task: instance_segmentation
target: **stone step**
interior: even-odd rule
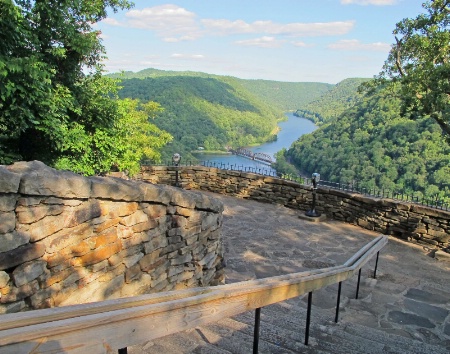
[[[252,353],[253,345],[253,326],[235,320],[231,318],[206,326],[200,328],[201,331],[206,338],[210,338],[214,340],[214,345],[227,350],[235,354],[245,354]],[[262,340],[259,343],[259,352],[262,353],[285,354],[298,353],[298,351],[294,351],[277,344]],[[226,335],[222,335],[225,331],[229,331]]]
[[[320,354],[333,353],[358,354],[362,353],[371,354],[385,353],[396,354],[410,353],[415,354],[426,354],[430,353],[443,354],[449,352],[445,348],[428,344],[352,323],[336,324],[321,314],[313,315],[310,331],[309,347],[304,345],[304,326],[305,312],[302,308],[297,309],[297,314],[289,311],[289,304],[281,303],[262,308],[259,352],[278,354],[303,353]],[[247,354],[252,352],[254,323],[254,312],[248,312],[209,325],[158,339],[129,349],[129,354],[183,353],[206,354]]]
[[[344,331],[354,339],[352,340],[358,340],[370,337],[372,341],[381,342],[385,343],[386,351],[390,353],[397,353],[402,354],[406,352],[417,354],[427,354],[431,353],[436,354],[442,354],[449,353],[449,350],[441,346],[430,344],[416,340],[378,330],[373,330],[367,327],[353,323],[347,323],[345,326]]]
[[[372,328],[352,321],[352,317],[360,312],[371,312],[370,295],[380,292],[364,284],[368,282],[362,282],[360,290],[360,300],[354,300],[354,289],[346,285],[341,296],[341,319],[338,324],[334,323],[337,289],[336,285],[314,292],[313,297],[309,345],[304,345],[306,314],[306,295],[262,308],[259,353],[277,353],[346,354],[374,354],[383,353],[398,354],[409,353],[413,354],[448,353],[446,347],[425,343],[409,337],[406,331],[400,335],[376,328]],[[254,324],[254,310],[215,323],[155,340],[129,349],[130,354],[143,354],[162,353],[173,354],[177,353],[212,354],[240,353],[247,354],[252,352]]]
[[[326,333],[326,329],[333,324],[329,321],[325,321],[319,316],[313,316],[310,328],[309,346],[304,346],[305,336],[305,317],[303,313],[294,318],[279,316],[275,310],[262,309],[266,311],[266,316],[262,316],[260,338],[261,340],[266,341],[275,342],[288,349],[300,352],[308,352],[345,353],[356,353],[379,354],[385,346],[381,343],[373,342],[366,340],[362,341],[356,341],[348,336],[330,336]],[[243,314],[237,318],[246,323],[251,322],[251,317],[245,318]]]
[[[197,329],[193,329],[183,332],[177,333],[160,338],[138,345],[128,348],[128,354],[159,354],[161,353],[168,354],[232,354],[233,353],[223,348],[218,347],[208,342],[207,338],[203,337],[201,330]]]
[[[405,353],[405,348],[410,353],[444,353],[448,352],[445,348],[429,344],[383,331],[352,323],[336,324],[330,319],[329,310],[326,315],[318,314],[312,316],[310,332],[310,340],[311,346],[318,350],[321,349],[332,352],[354,353],[379,353],[385,351],[391,353]],[[304,343],[305,316],[305,310],[301,308],[290,308],[284,303],[272,305],[262,309],[261,318],[261,340],[269,341],[273,343],[280,344],[288,349],[295,350],[298,346],[298,342]],[[254,314],[248,312],[233,318],[249,326],[244,330],[250,335],[253,330]],[[322,310],[313,308],[317,313]],[[341,348],[337,351],[336,347]]]

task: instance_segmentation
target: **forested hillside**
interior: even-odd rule
[[[142,102],[153,101],[158,102],[165,110],[153,121],[159,128],[169,132],[174,138],[172,143],[164,150],[166,158],[175,152],[181,153],[185,159],[193,159],[189,152],[201,147],[207,150],[225,150],[226,146],[237,147],[260,143],[275,138],[276,124],[282,117],[281,113],[227,78],[218,79],[194,76],[168,76],[139,79],[124,79],[121,83],[122,88],[119,92],[120,97],[138,99]]]
[[[267,80],[249,80],[226,76],[214,75],[200,72],[182,71],[184,72],[158,70],[158,69],[149,68],[136,72],[129,71],[116,74],[108,74],[109,77],[122,79],[141,78],[139,79],[149,78],[186,76],[204,78],[214,78],[218,80],[225,81],[235,87],[240,87],[258,97],[267,103],[281,111],[292,111],[297,109],[318,98],[329,90],[333,89],[334,85],[325,83],[305,82],[283,82]]]
[[[363,98],[354,106],[329,123],[325,124],[313,133],[302,137],[290,147],[286,155],[298,168],[307,173],[319,172],[324,180],[348,183],[358,181],[360,187],[385,189],[409,193],[418,192],[428,197],[450,197],[450,147],[444,140],[439,126],[427,117],[415,120],[408,119],[400,114],[400,98],[394,98],[391,91],[379,90],[378,92]]]
[[[337,84],[330,90],[326,92],[316,100],[308,102],[299,106],[295,114],[300,117],[304,117],[311,120],[318,125],[322,124],[336,118],[346,110],[354,105],[357,101],[359,97],[357,90],[360,85],[369,79],[355,78],[350,78],[342,81]]]
[[[237,79],[238,82],[249,91],[268,102],[272,105],[283,111],[292,111],[297,109],[320,97],[334,87],[332,84],[321,83],[303,82],[293,83],[295,82],[284,82],[265,80],[247,80]]]

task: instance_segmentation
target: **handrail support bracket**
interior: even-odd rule
[[[256,308],[255,311],[255,316],[254,333],[253,350],[253,354],[258,354],[259,346],[260,323],[261,308]]]
[[[307,346],[309,342],[310,323],[311,319],[311,315],[312,297],[312,292],[309,292],[308,295],[307,315],[306,321],[305,336],[305,340],[304,344]]]

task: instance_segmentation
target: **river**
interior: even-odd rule
[[[312,132],[317,128],[314,123],[304,118],[296,117],[293,113],[289,112],[285,114],[289,120],[278,123],[280,130],[277,136],[277,140],[257,146],[250,147],[248,149],[254,152],[264,153],[269,155],[274,159],[274,154],[284,148],[288,149],[294,141],[295,141],[301,136]],[[240,156],[228,154],[224,155],[214,154],[198,154],[197,156],[201,162],[210,165],[219,165],[224,164],[228,166],[242,166],[243,169],[248,168],[265,169],[273,172],[275,171],[266,164],[259,162]]]

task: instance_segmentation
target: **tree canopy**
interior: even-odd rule
[[[160,70],[152,68],[149,68],[136,72],[127,71],[122,73],[108,74],[109,77],[124,79],[138,78],[140,79],[173,76],[193,77],[215,79],[225,81],[237,88],[238,87],[251,93],[275,108],[281,111],[291,111],[297,109],[318,98],[323,94],[335,86],[331,84],[314,82],[284,82],[268,80],[241,79],[235,77],[215,75],[201,72],[189,71],[174,71]]]
[[[394,87],[398,85],[402,104],[402,113],[414,118],[429,116],[437,122],[449,140],[450,138],[450,8],[450,0],[433,0],[423,4],[425,12],[414,18],[406,18],[399,22],[393,32],[396,41],[393,45],[382,71],[371,86],[384,85],[388,84]]]
[[[292,145],[285,155],[299,170],[308,175],[314,172],[319,172],[324,180],[345,183],[357,184],[360,188],[375,189],[410,194],[414,192],[416,196],[424,196],[428,198],[450,198],[450,146],[442,143],[441,131],[437,123],[425,117],[412,120],[401,115],[400,98],[391,95],[392,90],[385,88],[363,98],[354,106],[335,119],[310,134],[303,136]]]
[[[369,79],[357,78],[350,78],[342,81],[337,84],[331,89],[315,100],[299,106],[294,115],[306,118],[312,121],[318,125],[328,122],[336,118],[349,108],[356,104],[360,97],[357,93],[360,85]]]
[[[1,0],[0,5],[0,31],[2,43],[0,47],[0,163],[7,164],[17,160],[27,160],[38,159],[50,165],[74,170],[81,173],[90,174],[107,172],[112,168],[124,168],[134,170],[134,164],[147,152],[149,157],[158,158],[157,148],[171,138],[149,123],[148,118],[161,110],[156,106],[140,106],[138,102],[118,101],[116,80],[102,76],[102,61],[106,51],[101,42],[100,33],[91,26],[106,17],[108,8],[114,11],[131,8],[132,3],[126,0],[101,0],[97,1],[79,0]],[[123,124],[138,127],[142,141],[136,140],[125,142]],[[156,144],[143,148],[143,142],[150,143],[149,139]],[[125,146],[131,149],[134,162],[130,160],[130,151],[124,151]],[[142,134],[142,129],[147,129],[146,138]],[[150,138],[160,137],[160,141],[156,142]],[[146,114],[145,123],[141,115]],[[137,121],[129,122],[133,116]],[[118,141],[124,146],[118,146]]]

